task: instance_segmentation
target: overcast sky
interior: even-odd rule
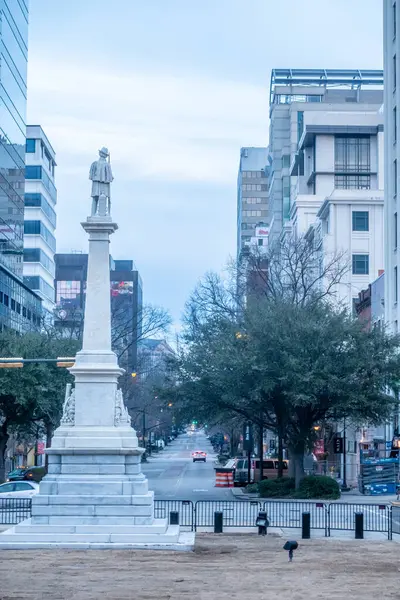
[[[133,258],[143,278],[145,301],[168,308],[178,323],[187,296],[206,270],[220,270],[229,256],[235,254],[236,230],[236,181],[240,147],[268,145],[268,93],[271,68],[382,68],[382,0],[68,0],[31,0],[28,93],[28,123],[42,125],[57,154],[58,221],[57,251],[87,250],[86,236],[78,223],[89,213],[90,199],[89,167],[101,146],[109,147],[115,179],[112,190],[113,214],[121,229],[112,238],[111,252],[114,258]]]

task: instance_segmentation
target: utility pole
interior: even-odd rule
[[[343,425],[343,478],[342,485],[341,487],[342,491],[349,491],[349,488],[347,484],[347,451],[346,444],[347,446],[346,435],[346,419],[344,416]]]

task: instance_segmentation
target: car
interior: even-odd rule
[[[11,481],[15,481],[26,480],[35,482],[39,483],[46,474],[46,467],[33,466],[31,467],[18,467],[9,473],[7,477],[7,482]]]
[[[6,498],[30,498],[35,495],[39,492],[39,485],[32,481],[12,481],[0,485],[0,500]]]
[[[194,451],[192,454],[193,463],[199,461],[206,462],[206,458],[207,456],[206,452],[202,451]]]

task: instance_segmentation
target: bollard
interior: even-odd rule
[[[364,539],[363,520],[363,513],[355,513],[355,539]]]
[[[170,525],[179,525],[179,512],[175,511],[171,511],[170,514]]]
[[[310,513],[308,512],[303,512],[302,515],[302,539],[310,539]]]
[[[223,531],[223,512],[214,512],[214,533],[222,533]]]

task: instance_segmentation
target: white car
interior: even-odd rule
[[[39,492],[39,484],[29,481],[13,481],[0,485],[0,500],[4,498],[30,498],[35,495]]]

